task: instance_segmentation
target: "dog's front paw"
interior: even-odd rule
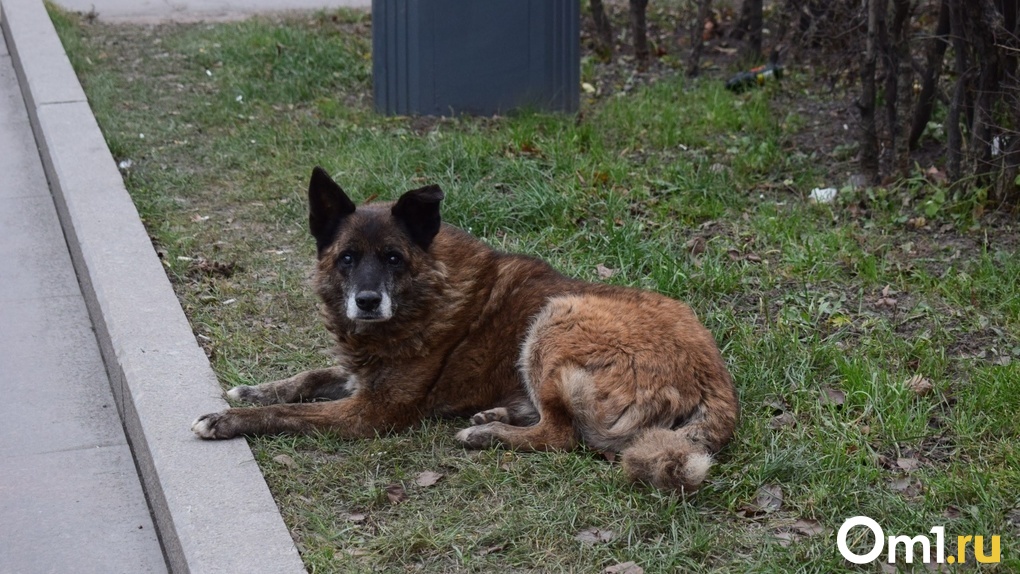
[[[510,420],[508,409],[502,407],[498,407],[477,413],[470,418],[473,425],[481,425],[493,422],[501,422],[509,424]]]
[[[477,449],[485,448],[491,446],[495,441],[491,431],[491,425],[485,425],[468,427],[458,432],[455,436],[456,440],[462,443],[465,447]]]
[[[232,423],[232,418],[228,411],[222,411],[218,413],[212,413],[201,416],[193,422],[191,429],[196,435],[203,439],[227,439],[234,438],[238,434]]]

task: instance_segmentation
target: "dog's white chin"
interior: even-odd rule
[[[387,321],[393,317],[391,316],[370,316],[366,317],[360,316],[353,316],[355,317],[348,316],[349,320],[359,323],[381,323]]]

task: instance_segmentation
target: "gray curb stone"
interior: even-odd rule
[[[191,329],[147,235],[41,0],[2,0],[0,18],[26,102],[47,175],[132,450],[169,565],[173,572],[256,572],[277,573],[304,572],[304,565],[245,441],[201,441],[188,428],[197,415],[226,408],[217,380]]]

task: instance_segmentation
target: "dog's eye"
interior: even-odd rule
[[[403,261],[402,256],[398,253],[393,252],[386,254],[385,259],[386,263],[392,266],[396,266],[400,265]]]
[[[340,265],[347,266],[353,265],[354,261],[354,256],[350,253],[342,253],[339,258],[338,261]]]

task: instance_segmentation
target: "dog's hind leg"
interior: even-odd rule
[[[515,404],[515,408],[496,408],[476,414],[471,421],[476,425],[459,431],[456,438],[469,448],[483,448],[500,444],[516,450],[532,451],[567,450],[577,447],[578,440],[569,411],[563,402],[558,383],[544,386],[537,396],[540,407],[537,411],[530,402]]]
[[[226,392],[226,396],[231,399],[254,404],[267,405],[285,403],[295,403],[319,399],[327,399],[334,400],[350,396],[355,386],[351,376],[341,368],[335,367],[307,371],[286,379],[251,386],[243,385],[234,387]]]
[[[501,444],[514,450],[529,451],[568,450],[575,448],[578,442],[572,427],[568,424],[553,422],[543,419],[536,425],[524,427],[515,426],[501,422],[492,422],[466,428],[457,433],[456,439],[469,448],[485,448]]]
[[[505,406],[500,406],[476,413],[471,418],[472,425],[481,425],[492,422],[500,422],[515,426],[529,426],[538,422],[539,418],[538,412],[532,403],[524,397],[507,402]]]

